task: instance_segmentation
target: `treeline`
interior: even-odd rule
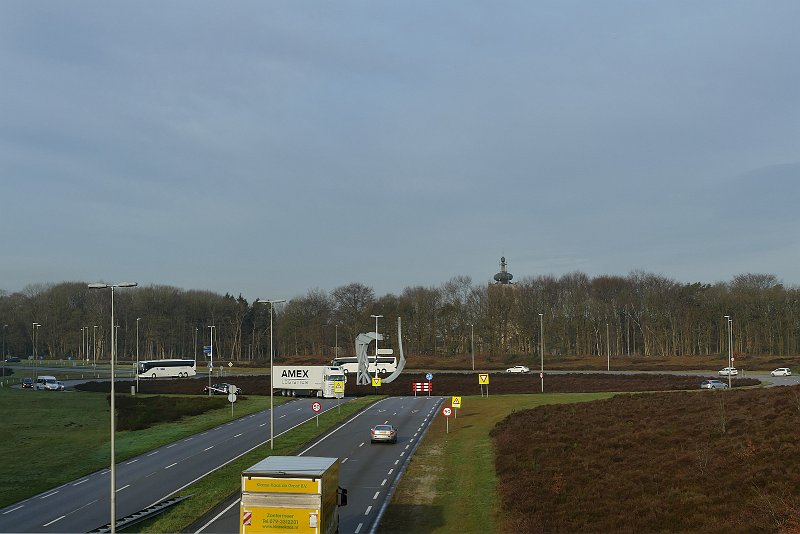
[[[531,277],[510,285],[474,284],[468,276],[457,276],[437,287],[407,287],[401,294],[376,297],[372,288],[355,282],[327,292],[317,289],[273,306],[273,339],[275,356],[353,354],[356,334],[375,330],[375,315],[382,315],[377,326],[387,339],[380,346],[396,348],[397,316],[402,318],[405,353],[448,356],[471,353],[473,339],[475,353],[506,354],[539,354],[541,344],[547,356],[596,354],[656,356],[728,353],[728,316],[732,317],[733,352],[750,354],[791,355],[800,353],[800,289],[785,286],[770,274],[742,274],[728,282],[683,284],[656,274],[635,271],[627,276],[600,276],[591,278],[580,271],[564,275]],[[165,286],[154,286],[115,290],[115,321],[118,327],[118,358],[134,360],[137,353],[137,328],[140,359],[194,357],[205,361],[203,347],[210,345],[213,331],[215,358],[240,361],[269,359],[270,339],[270,305],[232,296]],[[40,358],[109,359],[111,292],[91,289],[84,283],[72,282],[28,287],[20,293],[0,293],[0,323],[4,354],[25,357],[38,353]]]

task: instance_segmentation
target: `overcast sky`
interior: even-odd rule
[[[380,295],[415,286],[436,286],[459,274],[483,284],[491,279],[503,254],[515,278],[582,271],[592,276],[644,270],[684,282],[724,282],[741,273],[772,273],[789,286],[800,284],[800,34],[800,3],[794,1],[563,1],[254,1],[118,2],[0,1],[0,290],[16,292],[31,284],[71,281],[137,282],[261,298],[289,298],[360,281]]]

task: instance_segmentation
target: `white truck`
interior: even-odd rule
[[[305,365],[296,365],[292,366],[273,366],[272,388],[284,396],[312,396],[328,398],[344,397],[344,385],[346,381],[346,375],[340,367]]]

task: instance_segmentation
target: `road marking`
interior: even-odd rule
[[[125,465],[130,465],[138,461],[138,459],[135,459],[131,461],[126,463]]]
[[[210,446],[204,449],[204,452],[209,450],[213,448],[215,446],[212,446],[214,445]]]
[[[169,448],[173,447],[178,443],[174,443],[169,445],[165,448]]]
[[[364,515],[369,515],[370,512],[372,508],[371,504],[370,506],[367,507]]]
[[[200,434],[202,436],[208,434],[208,431],[206,431]]]
[[[387,474],[390,475],[393,473],[394,469],[395,468],[391,468],[388,472]]]
[[[266,426],[266,423],[263,423],[259,425],[259,427],[263,427]]]
[[[54,491],[54,492],[47,494],[41,497],[40,499],[45,499],[58,493],[58,491]]]
[[[341,461],[342,464],[346,462],[346,461],[350,458],[346,457]]]
[[[405,451],[404,451],[400,453],[400,455],[401,457],[405,455]]]
[[[409,444],[407,445],[406,445],[405,449],[408,450],[406,449],[410,448],[410,444]]]
[[[382,483],[381,484],[382,487],[385,486],[386,483],[388,479],[384,479]]]
[[[43,527],[46,527],[66,517],[67,516],[63,515],[59,517],[58,518],[43,525]]]
[[[90,479],[86,478],[85,478],[73,484],[73,486],[76,486],[86,482]]]
[[[287,414],[284,414],[279,417],[279,418],[283,418],[287,416]]]
[[[378,492],[376,492],[373,498],[373,500],[377,500],[377,499],[380,494],[379,490]]]
[[[398,413],[399,412],[396,412],[392,414],[396,416]]]
[[[17,507],[3,512],[3,515],[5,515],[12,512],[24,507],[25,506],[21,505]]]
[[[184,440],[186,442],[187,442],[193,439],[193,437],[189,437]]]
[[[399,460],[396,460],[394,463],[394,465],[397,465],[399,462]]]
[[[244,434],[240,433],[233,436],[235,437],[233,438],[238,437],[239,437],[243,435]]]
[[[365,443],[365,442],[363,442],[358,446],[361,447],[366,444]]]
[[[363,525],[363,523],[359,523],[357,527],[354,532],[356,534],[358,534],[360,531]]]
[[[154,455],[158,453],[160,451],[156,451],[152,452],[146,455],[149,456],[147,457]]]
[[[175,463],[171,464],[170,465],[165,467],[164,469],[168,469],[178,464],[177,463],[176,461]]]
[[[114,491],[117,492],[121,491],[123,490],[130,486],[130,484],[128,484]]]

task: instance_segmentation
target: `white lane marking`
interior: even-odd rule
[[[208,431],[206,431],[200,434],[202,436],[208,434]]]
[[[193,439],[193,437],[189,437],[185,439],[184,442],[187,442]]]
[[[212,446],[214,445],[210,446],[204,449],[204,451],[207,451],[213,448],[215,446]]]
[[[399,462],[399,460],[396,460],[394,463],[394,465],[397,465]]]
[[[263,423],[259,425],[259,427],[263,427],[266,426],[266,423]]]
[[[287,416],[287,414],[284,414],[279,417],[279,418],[283,418]]]
[[[58,493],[58,491],[54,491],[54,492],[47,494],[41,497],[40,499],[45,499]]]
[[[173,447],[178,443],[174,443],[169,445],[165,448],[169,448]]]
[[[341,461],[342,464],[346,462],[346,461],[350,458],[346,457]]]
[[[154,455],[158,453],[160,451],[156,451],[152,452],[146,455],[149,456],[147,457]]]
[[[119,492],[125,489],[131,485],[129,484],[127,485],[126,485],[120,488],[115,490],[115,492]]]
[[[370,506],[367,507],[364,515],[369,515],[370,512],[372,508],[371,504]]]
[[[3,515],[5,515],[12,512],[24,507],[25,506],[21,505],[17,507],[3,512]]]
[[[169,465],[164,468],[164,469],[168,469],[178,464],[177,463],[177,462],[174,463]]]
[[[130,465],[138,461],[138,459],[133,459],[135,460],[132,460],[126,463],[125,465]]]
[[[357,527],[354,532],[354,534],[358,534],[360,531],[363,525],[363,523],[359,523]]]
[[[387,474],[390,475],[393,473],[394,469],[395,468],[391,468],[388,472]]]
[[[85,478],[73,484],[73,486],[76,486],[86,482],[90,479],[86,478]]]
[[[66,517],[67,516],[63,515],[43,525],[43,527],[46,527]]]
[[[243,435],[244,434],[240,433],[233,436],[235,437],[233,438],[238,437],[239,437]]]
[[[404,451],[400,453],[400,455],[401,457],[405,455],[405,451]]]
[[[406,450],[410,448],[410,444],[409,444],[408,445],[407,444],[405,448]]]
[[[377,499],[380,494],[380,492],[376,492],[373,498],[373,500],[377,500]]]
[[[366,444],[365,443],[365,442],[363,442],[358,446],[361,447]]]
[[[389,479],[384,479],[381,484],[382,487],[385,486],[385,485],[388,480]]]
[[[399,412],[395,412],[394,414],[393,412],[393,415],[397,415],[398,413]]]
[[[387,420],[383,422],[385,423],[383,424],[388,424],[389,421]]]

